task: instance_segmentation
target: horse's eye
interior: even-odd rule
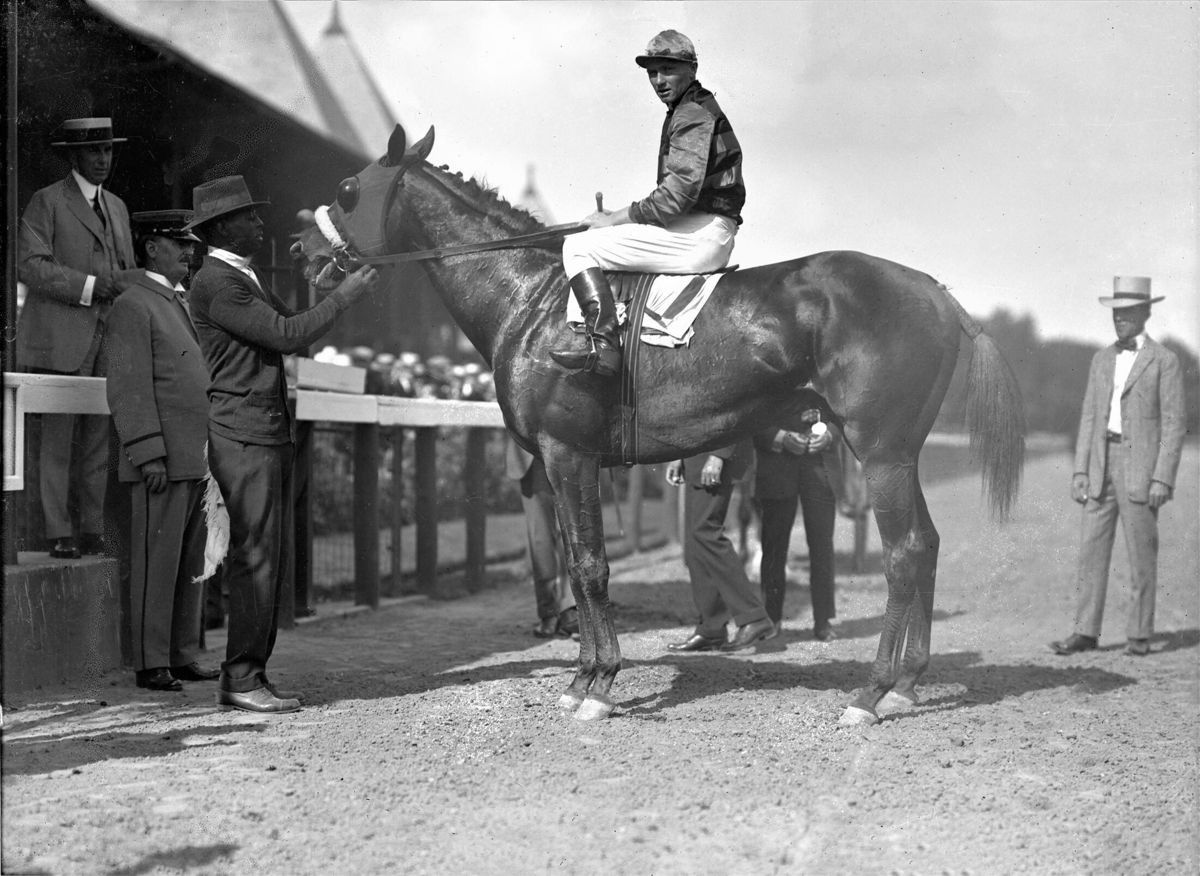
[[[339,185],[336,198],[337,202],[344,211],[351,212],[356,207],[359,197],[359,183],[356,177],[345,178]]]

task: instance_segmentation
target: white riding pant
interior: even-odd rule
[[[733,249],[737,228],[736,222],[728,217],[703,213],[693,213],[678,218],[665,228],[648,224],[630,223],[592,229],[565,237],[563,245],[563,262],[566,275],[569,279],[589,268],[597,267],[605,270],[679,274],[706,273],[726,267]]]

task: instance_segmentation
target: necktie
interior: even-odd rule
[[[1118,339],[1114,345],[1117,349],[1127,351],[1136,351],[1137,348],[1136,339],[1132,339],[1125,341]]]
[[[99,198],[99,192],[98,190],[92,204],[93,209],[100,221],[102,226],[106,228],[106,220]]]

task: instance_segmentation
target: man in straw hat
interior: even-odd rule
[[[111,302],[142,274],[135,267],[127,208],[122,200],[103,188],[112,168],[113,146],[127,139],[114,137],[110,118],[80,118],[65,121],[54,147],[65,149],[72,169],[68,177],[36,192],[22,214],[18,234],[18,274],[29,290],[18,325],[16,355],[19,365],[34,372],[98,377],[98,355]],[[55,558],[78,558],[81,553],[103,553],[103,512],[108,460],[108,422],[103,416],[43,415],[40,454],[40,492],[50,553]],[[73,464],[78,466],[79,540],[67,504]]]
[[[214,681],[219,673],[199,667],[202,582],[206,529],[203,503],[207,468],[204,452],[208,419],[208,371],[181,287],[197,237],[183,227],[193,217],[190,210],[160,210],[132,214],[136,253],[146,275],[117,299],[111,310],[101,354],[107,379],[106,394],[121,448],[118,467],[119,481],[131,493],[128,555],[133,659],[137,686],[158,691],[179,691],[182,681]]]
[[[224,497],[231,525],[225,578],[229,596],[228,644],[217,699],[222,707],[262,713],[291,712],[300,708],[299,695],[280,692],[269,679],[265,670],[275,642],[282,590],[292,585],[292,565],[294,428],[288,406],[283,356],[304,349],[325,334],[344,310],[379,281],[376,270],[367,266],[352,274],[315,307],[295,313],[274,294],[250,261],[263,243],[263,224],[257,209],[267,202],[253,199],[242,176],[228,176],[198,185],[193,192],[194,217],[186,227],[195,230],[210,248],[190,287],[191,311],[210,373],[208,439],[208,463]]]
[[[1126,539],[1131,568],[1131,604],[1126,626],[1126,652],[1139,657],[1149,653],[1153,629],[1157,574],[1157,511],[1171,499],[1185,431],[1184,395],[1180,365],[1176,355],[1144,332],[1153,305],[1164,298],[1151,298],[1151,278],[1117,276],[1112,297],[1100,297],[1101,304],[1112,309],[1117,341],[1096,353],[1091,363],[1076,445],[1072,497],[1083,506],[1080,549],[1076,580],[1078,592],[1074,633],[1066,639],[1050,643],[1055,653],[1065,655],[1096,649],[1100,633],[1116,524],[1119,516]]]
[[[660,142],[656,188],[644,198],[611,213],[600,209],[582,220],[590,229],[564,238],[563,263],[572,290],[582,312],[588,342],[577,349],[552,352],[552,357],[561,365],[606,376],[618,374],[621,362],[615,305],[604,271],[626,271],[685,274],[716,271],[728,264],[745,200],[740,145],[716,98],[696,81],[697,55],[691,40],[675,30],[664,30],[652,38],[645,52],[634,61],[647,72],[651,87],[667,109]]]

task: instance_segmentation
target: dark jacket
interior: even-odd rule
[[[645,198],[630,205],[629,216],[635,222],[665,227],[673,218],[693,212],[716,214],[728,217],[741,224],[741,210],[745,202],[745,190],[742,177],[742,152],[736,136],[712,93],[703,88],[698,81],[692,83],[675,105],[668,110],[661,134],[656,189]]]
[[[106,395],[123,452],[119,460],[119,479],[123,482],[140,482],[140,465],[164,457],[169,480],[201,479],[207,472],[204,450],[207,437],[209,375],[195,330],[174,290],[146,276],[117,299],[109,313],[101,353],[107,378]]]
[[[753,441],[756,453],[755,498],[769,500],[790,499],[799,496],[801,469],[806,466],[821,466],[826,469],[827,479],[836,492],[841,476],[839,464],[838,449],[841,439],[841,432],[831,423],[825,422],[834,441],[822,452],[798,455],[782,450],[775,450],[775,438],[782,431],[808,432],[812,425],[801,420],[801,414],[797,412],[777,425],[756,434]]]
[[[90,307],[79,304],[87,277],[136,268],[127,211],[124,201],[101,187],[101,198],[109,221],[107,228],[101,223],[71,174],[65,179],[37,191],[21,216],[18,234],[18,278],[29,288],[18,326],[16,357],[21,366],[71,373],[79,369],[91,345],[97,322],[106,318],[110,302],[95,300]]]
[[[237,268],[208,255],[191,284],[190,299],[192,315],[210,372],[210,430],[224,437],[249,444],[273,445],[293,442],[293,421],[287,405],[287,387],[282,356],[301,351],[325,335],[339,314],[350,305],[341,290],[335,290],[315,307],[296,313],[268,291],[260,275],[258,286]]]
[[[709,456],[716,456],[724,460],[721,475],[721,484],[725,485],[741,479],[745,474],[753,459],[753,447],[750,441],[746,440],[724,447],[695,455],[684,460],[684,475],[686,483],[693,487],[701,487],[700,477],[704,464]]]

